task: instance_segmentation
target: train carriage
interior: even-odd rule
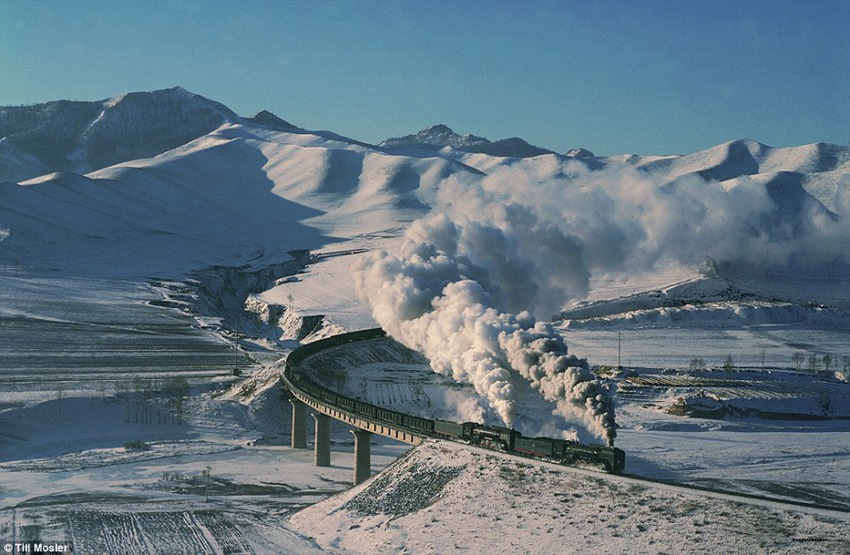
[[[403,415],[403,425],[411,429],[424,432],[430,434],[434,432],[434,420],[407,415]]]

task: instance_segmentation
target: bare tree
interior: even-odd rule
[[[691,360],[689,366],[690,370],[694,371],[698,371],[705,370],[706,366],[704,358],[696,357]]]
[[[150,402],[153,390],[153,386],[150,379],[137,378],[132,381],[134,408],[134,422],[150,423],[151,415],[151,411]]]
[[[791,356],[795,364],[796,369],[798,372],[802,370],[802,367],[805,360],[805,354],[801,351],[797,351]]]
[[[820,358],[813,352],[809,357],[808,362],[809,370],[813,373],[817,373],[820,368]]]
[[[182,420],[184,412],[184,404],[189,392],[189,384],[185,377],[175,377],[168,380],[165,385],[165,389],[168,400],[169,411],[172,417],[172,424],[182,424]]]
[[[125,422],[130,422],[130,385],[127,381],[120,380],[115,383],[113,387],[115,388],[116,395],[119,399],[123,399],[125,403]]]
[[[205,479],[205,502],[209,503],[209,485],[211,477],[211,466],[206,466],[202,473]]]
[[[58,411],[60,415],[62,412],[62,401],[66,396],[65,386],[62,382],[57,385],[57,389]]]

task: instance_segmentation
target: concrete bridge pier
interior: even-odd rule
[[[320,413],[313,413],[312,416],[315,422],[314,460],[315,466],[322,467],[326,467],[331,466],[330,435],[330,416]]]
[[[354,452],[354,485],[357,485],[369,479],[371,475],[371,453],[370,444],[372,433],[368,431],[360,429],[350,430],[355,439]]]
[[[292,449],[307,449],[307,423],[306,419],[307,413],[307,405],[296,399],[289,399],[292,406],[292,422],[291,445]]]

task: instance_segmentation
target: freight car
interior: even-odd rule
[[[307,378],[298,371],[304,359],[321,350],[361,340],[384,337],[384,330],[374,329],[335,336],[308,344],[293,351],[286,360],[283,378],[285,388],[296,390],[326,405],[379,424],[392,426],[419,435],[460,441],[495,450],[572,465],[577,463],[598,466],[609,472],[622,473],[625,466],[625,453],[617,447],[585,444],[566,440],[541,437],[529,439],[513,429],[469,422],[459,423],[437,419],[433,420],[414,416],[369,404],[343,395],[319,385]]]

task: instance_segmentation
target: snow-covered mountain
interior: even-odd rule
[[[655,175],[661,175],[668,181],[687,175],[697,175],[707,180],[721,181],[731,187],[751,182],[761,184],[773,195],[798,195],[797,201],[803,201],[803,190],[833,211],[842,210],[836,203],[839,197],[835,188],[841,183],[846,184],[850,169],[850,150],[847,146],[819,143],[787,148],[773,148],[749,139],[733,140],[693,154],[658,158],[635,157],[628,160],[642,169]]]
[[[365,233],[378,233],[397,228],[424,213],[418,190],[435,189],[437,182],[453,172],[470,173],[466,167],[441,158],[422,159],[387,155],[375,150],[304,133],[283,133],[245,124],[225,124],[213,132],[159,156],[122,163],[82,175],[69,172],[56,172],[17,184],[0,183],[0,227],[9,234],[0,251],[3,262],[83,273],[142,275],[179,273],[213,264],[275,263],[295,249],[314,249]]]
[[[0,185],[0,228],[5,238],[0,249],[2,263],[79,272],[133,275],[179,273],[213,264],[260,264],[284,257],[290,249],[317,249],[356,237],[396,237],[414,220],[451,202],[486,177],[505,175],[535,183],[562,182],[551,193],[570,192],[564,199],[542,199],[540,210],[559,210],[557,221],[585,222],[573,232],[614,230],[622,242],[631,235],[644,242],[657,241],[648,257],[696,248],[674,244],[689,237],[722,243],[725,230],[742,234],[735,245],[779,250],[800,239],[787,257],[847,239],[843,228],[828,223],[843,222],[848,210],[850,147],[819,144],[777,149],[749,140],[738,140],[684,156],[596,156],[581,148],[562,155],[532,146],[518,138],[494,142],[471,135],[460,136],[443,124],[374,146],[325,131],[307,131],[265,111],[246,119],[220,104],[178,88],[149,93],[132,93],[101,102],[53,102],[36,106],[0,108],[0,173],[7,182]],[[663,209],[679,218],[659,224],[661,212],[645,218],[647,211]],[[600,252],[603,246],[587,243],[588,252]],[[610,242],[610,236],[584,238]]]
[[[56,101],[28,106],[0,106],[0,181],[18,182],[54,172],[71,172],[82,174],[119,163],[156,156],[212,132],[222,125],[235,123],[288,133],[308,133],[329,139],[368,147],[372,146],[328,131],[307,131],[266,110],[261,111],[253,116],[241,117],[224,105],[179,87],[155,91],[130,93],[99,101]]]
[[[0,107],[0,180],[17,181],[56,171],[83,173],[129,160],[154,156],[208,133],[225,123],[239,120],[238,116],[225,106],[177,87],[173,89],[125,94],[117,97],[93,102],[59,101],[29,106]]]
[[[395,138],[386,139],[379,146],[389,152],[403,152],[414,151],[435,152],[440,151],[450,155],[455,151],[463,153],[480,153],[498,157],[526,158],[546,154],[554,154],[553,151],[531,145],[522,139],[514,137],[500,140],[493,142],[485,138],[469,134],[460,135],[444,124],[437,124],[421,130],[417,133]]]

